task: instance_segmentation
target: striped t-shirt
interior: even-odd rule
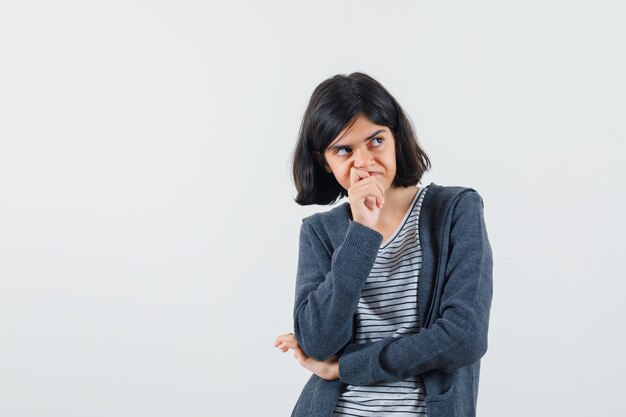
[[[419,329],[419,313],[417,307],[417,290],[422,258],[418,229],[419,213],[428,185],[417,192],[411,203],[410,207],[397,229],[388,239],[381,244],[376,260],[363,288],[356,313],[357,324],[354,343],[362,343],[376,341],[389,336],[397,337],[417,333]],[[333,416],[392,416],[396,417],[426,415],[426,405],[424,401],[424,388],[420,375],[415,375],[403,381],[393,382],[380,382],[365,386],[348,384],[338,398],[334,410]]]

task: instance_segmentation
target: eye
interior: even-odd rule
[[[378,143],[380,144],[375,147],[377,147],[381,145],[384,140],[384,139],[380,137],[375,137],[377,138],[373,138],[372,141],[373,143],[373,141],[377,140],[381,141]]]
[[[382,137],[378,137],[371,140],[370,139],[370,143],[373,143],[375,148],[377,148],[382,145],[385,139],[381,138]],[[335,150],[335,154],[341,156],[347,155],[344,153],[340,153],[345,149],[347,149],[349,153],[353,149],[348,146],[342,146],[342,147]],[[377,141],[379,142],[374,142]]]

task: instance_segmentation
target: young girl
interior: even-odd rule
[[[297,361],[312,372],[292,412],[292,417],[385,416],[426,415],[430,417],[475,416],[479,379],[480,359],[486,353],[489,315],[492,296],[492,253],[484,221],[482,197],[472,188],[431,184],[417,187],[424,172],[430,168],[430,161],[418,143],[412,126],[400,105],[383,86],[366,74],[356,72],[347,76],[337,75],[322,82],[314,91],[304,115],[294,155],[293,168],[298,205],[330,204],[347,195],[348,201],[332,209],[303,218],[300,231],[294,310],[294,332],[280,335],[273,344],[282,351],[292,350]]]

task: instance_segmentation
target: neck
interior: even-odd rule
[[[393,187],[388,189],[385,193],[385,203],[381,210],[379,221],[383,223],[392,222],[396,219],[405,215],[411,202],[419,190],[418,186],[411,186],[407,187]]]

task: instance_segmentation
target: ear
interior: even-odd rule
[[[324,168],[325,172],[330,173],[332,173],[332,171],[326,161],[324,157],[320,152],[316,151],[315,150],[314,155],[318,163]]]

